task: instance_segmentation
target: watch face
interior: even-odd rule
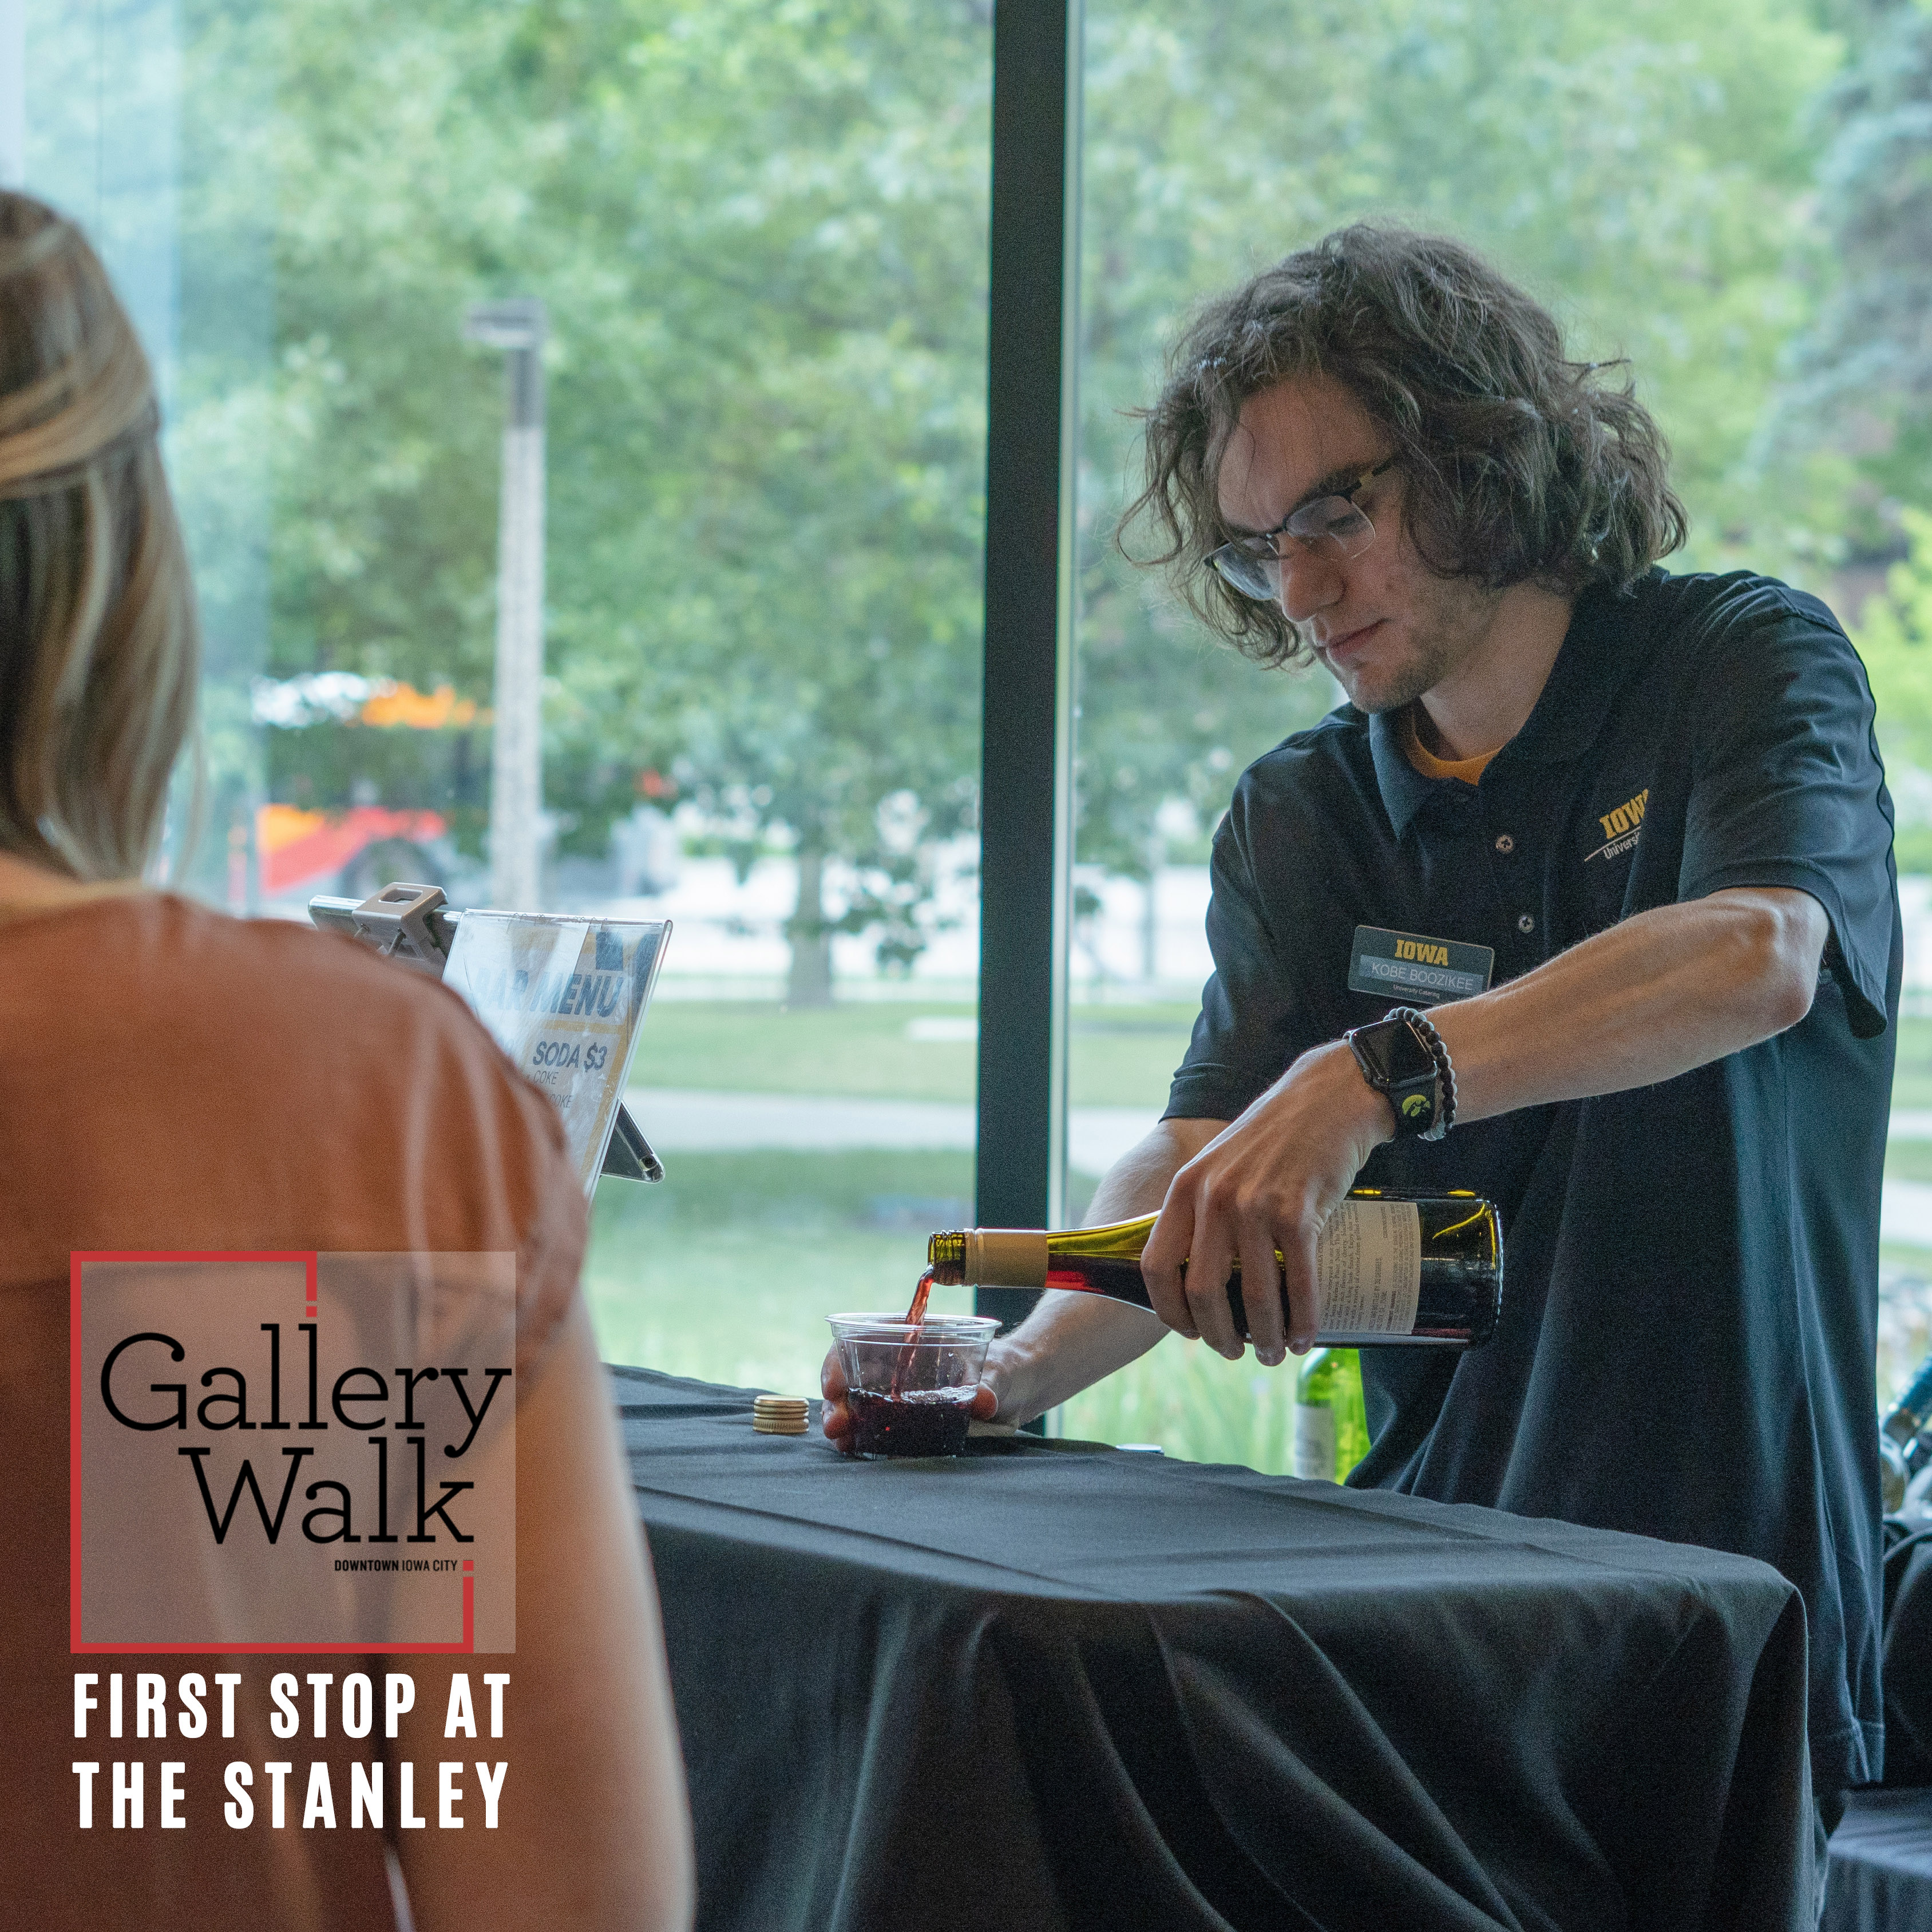
[[[1387,1020],[1361,1030],[1359,1036],[1384,1083],[1396,1086],[1432,1076],[1436,1070],[1433,1056],[1409,1022],[1404,1020]]]
[[[1437,1070],[1434,1058],[1427,1046],[1409,1022],[1402,1021],[1394,1023],[1389,1057],[1392,1079],[1398,1083],[1433,1076]]]
[[[1412,1018],[1394,1016],[1350,1034],[1348,1040],[1371,1085],[1382,1092],[1395,1112],[1396,1134],[1439,1139],[1443,1127],[1438,1117],[1444,1102],[1440,1070],[1426,1037]]]

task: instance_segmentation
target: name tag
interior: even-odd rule
[[[1383,928],[1358,926],[1354,930],[1348,986],[1352,990],[1389,997],[1393,1001],[1420,1005],[1468,997],[1487,990],[1493,970],[1494,950],[1487,947]]]

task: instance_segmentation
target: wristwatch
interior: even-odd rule
[[[1379,1021],[1344,1035],[1368,1084],[1388,1098],[1394,1114],[1396,1137],[1440,1140],[1454,1120],[1455,1106],[1454,1076],[1446,1048],[1432,1024],[1416,1009],[1399,1006]]]

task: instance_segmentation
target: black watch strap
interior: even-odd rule
[[[1447,1054],[1432,1025],[1416,1010],[1398,1007],[1379,1022],[1348,1033],[1345,1036],[1369,1084],[1388,1099],[1394,1112],[1397,1138],[1442,1138],[1454,1115],[1453,1075],[1447,1070]]]

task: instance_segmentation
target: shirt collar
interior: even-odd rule
[[[1594,742],[1617,692],[1636,669],[1641,656],[1634,636],[1636,600],[1601,586],[1591,586],[1579,595],[1564,641],[1544,689],[1521,731],[1499,751],[1492,766],[1520,761],[1557,764],[1580,756]],[[1404,749],[1399,712],[1376,714],[1369,719],[1370,751],[1379,792],[1394,832],[1400,840],[1430,795],[1460,781],[1427,778],[1413,766]],[[1654,567],[1650,580],[1660,580],[1665,573]]]
[[[1435,780],[1425,776],[1409,761],[1404,748],[1398,712],[1373,714],[1368,718],[1370,746],[1378,786],[1394,832],[1400,841],[1424,802],[1438,787],[1460,783],[1454,779]]]
[[[1594,742],[1618,692],[1639,667],[1642,654],[1639,646],[1642,605],[1636,592],[1624,595],[1604,585],[1592,585],[1579,594],[1563,645],[1529,718],[1498,756],[1542,763],[1563,762],[1582,755]],[[1662,580],[1666,573],[1654,566],[1642,586]]]

